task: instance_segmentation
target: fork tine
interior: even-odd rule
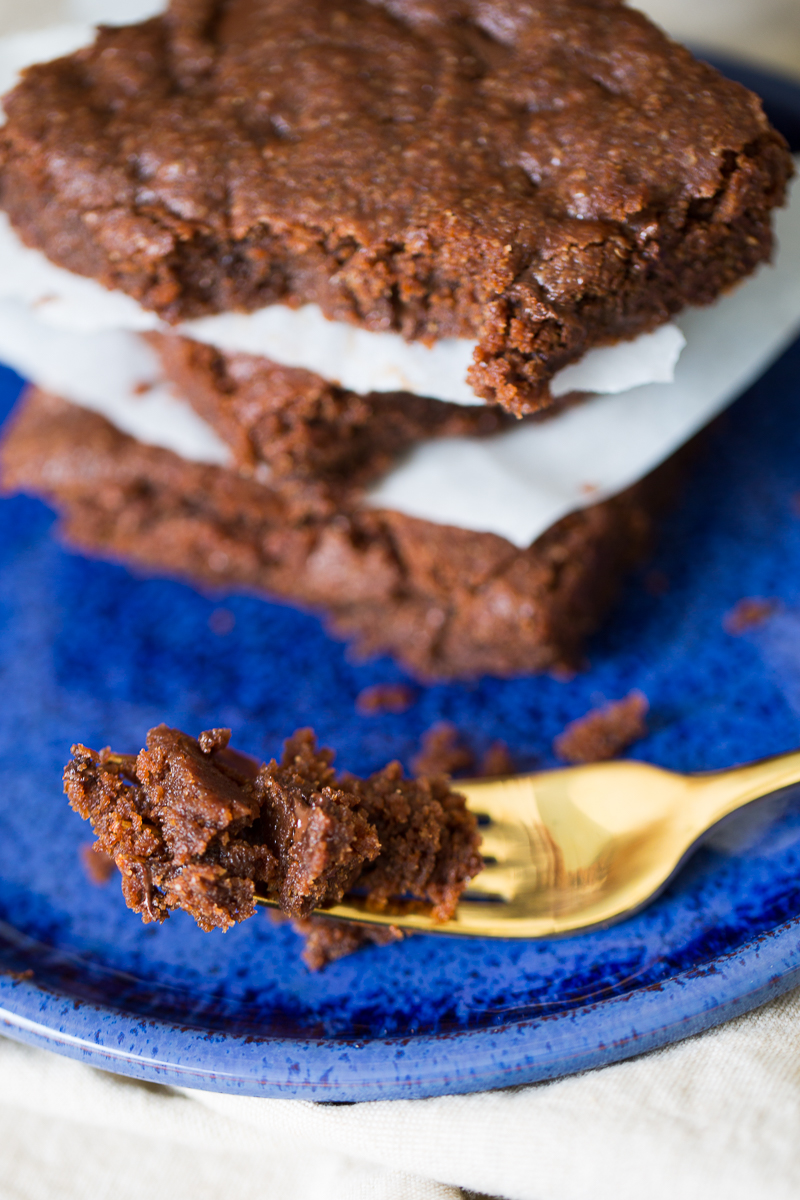
[[[519,885],[516,872],[509,869],[506,864],[488,865],[475,879],[468,884],[465,894],[466,899],[482,897],[501,897],[507,900],[514,898],[517,894]]]
[[[492,821],[503,822],[517,814],[519,801],[518,797],[520,784],[530,783],[526,790],[530,792],[531,800],[535,794],[534,781],[545,776],[534,776],[505,780],[485,780],[455,781],[453,786],[465,796],[468,810],[479,817],[483,816]]]
[[[493,825],[482,831],[482,839],[479,847],[482,857],[505,863],[512,857],[517,839],[510,838],[503,829]]]

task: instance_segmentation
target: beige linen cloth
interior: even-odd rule
[[[213,1200],[453,1200],[474,1193],[521,1200],[704,1200],[796,1200],[800,1195],[800,991],[718,1029],[632,1061],[550,1083],[475,1096],[337,1106],[298,1101],[239,1098],[139,1084],[0,1038],[0,1200]],[[646,0],[640,5],[681,38],[751,56],[800,73],[800,0]],[[51,19],[54,0],[0,0],[0,23],[6,29],[31,27]],[[92,0],[80,0],[88,16]]]

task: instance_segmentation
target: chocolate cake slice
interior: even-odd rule
[[[649,546],[655,515],[674,481],[671,464],[616,498],[573,512],[523,550],[498,536],[438,525],[387,510],[343,510],[330,517],[299,516],[280,490],[225,468],[189,462],[168,451],[136,441],[94,414],[31,388],[8,424],[0,450],[2,488],[40,496],[57,509],[64,538],[79,549],[202,584],[247,588],[323,614],[332,633],[350,640],[359,654],[391,653],[421,680],[521,675],[579,661],[584,640],[608,611],[625,573]]]
[[[124,291],[171,322],[207,314],[314,303],[331,319],[429,344],[454,337],[477,343],[468,379],[476,395],[521,414],[549,403],[549,380],[591,348],[652,330],[686,305],[709,303],[771,255],[771,210],[782,202],[792,166],[784,140],[769,126],[757,98],[667,38],[640,13],[614,0],[390,0],[173,0],[166,14],[134,26],[101,29],[93,47],[29,70],[5,102],[8,120],[0,134],[0,203],[25,241],[65,268]]]
[[[318,749],[311,730],[300,731],[287,741],[281,761],[261,766],[228,748],[230,730],[210,730],[196,739],[162,725],[148,732],[146,747],[136,757],[93,751],[77,744],[64,773],[64,787],[73,808],[92,825],[99,849],[111,856],[121,872],[126,903],[146,921],[164,921],[175,908],[190,912],[202,929],[226,928],[254,914],[256,894],[275,901],[285,914],[305,919],[316,908],[333,905],[354,887],[380,910],[392,901],[413,898],[429,904],[435,921],[451,917],[468,882],[481,868],[477,822],[444,777],[405,779],[397,762],[367,779],[335,775],[332,752]]]
[[[514,420],[495,408],[463,406],[409,394],[376,393],[361,395],[332,384],[310,371],[282,366],[260,356],[227,353],[185,337],[150,334],[147,338],[158,354],[167,381],[211,425],[230,448],[238,471],[276,485],[298,510],[329,516],[353,502],[353,492],[380,477],[418,442],[438,437],[486,436],[508,427]]]

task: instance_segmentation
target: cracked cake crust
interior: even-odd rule
[[[0,201],[23,239],[62,266],[127,292],[171,321],[221,311],[317,302],[329,317],[427,342],[458,335],[479,341],[469,379],[477,395],[519,414],[549,403],[548,380],[589,348],[653,329],[687,304],[708,303],[771,255],[770,211],[781,202],[793,166],[784,141],[768,124],[757,98],[672,42],[639,13],[610,0],[343,0],[174,0],[166,15],[131,27],[101,29],[94,46],[53,63],[32,67],[6,101],[8,121],[0,134]]]

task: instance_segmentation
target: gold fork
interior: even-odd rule
[[[545,938],[612,922],[644,906],[664,888],[704,834],[726,817],[754,801],[800,782],[800,750],[726,771],[685,776],[635,761],[618,761],[507,778],[455,783],[471,810],[482,819],[484,870],[470,885],[452,920],[436,924],[424,912],[374,913],[359,898],[347,897],[338,905],[318,911],[320,915],[423,932],[502,938]]]

